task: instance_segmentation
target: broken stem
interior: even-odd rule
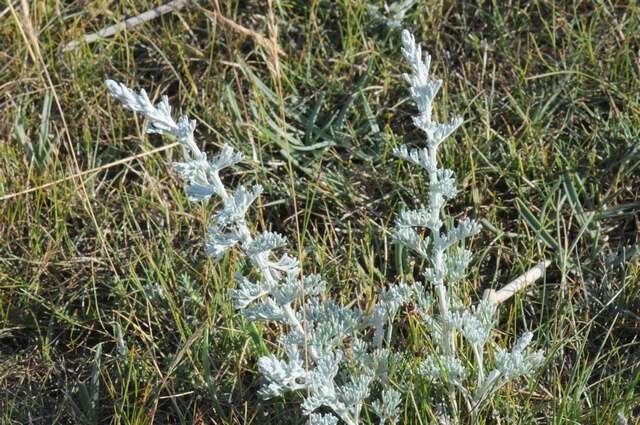
[[[546,260],[537,264],[532,268],[499,290],[489,289],[485,290],[483,297],[486,300],[499,304],[507,300],[517,292],[522,290],[543,276],[545,269],[552,263],[548,260]]]

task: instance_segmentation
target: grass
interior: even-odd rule
[[[336,298],[368,304],[378,289],[397,277],[394,251],[387,229],[402,205],[415,205],[414,191],[425,194],[425,179],[389,155],[399,141],[420,138],[409,119],[413,112],[403,81],[398,34],[371,18],[365,0],[260,2],[228,0],[219,4],[222,15],[271,39],[275,22],[282,55],[277,59],[254,39],[215,23],[215,6],[205,2],[165,16],[108,39],[61,54],[60,45],[162,3],[142,0],[118,2],[103,0],[85,5],[75,2],[4,2],[0,32],[0,100],[0,423],[226,424],[303,423],[291,401],[258,401],[255,358],[270,347],[279,329],[265,326],[256,334],[234,313],[227,296],[234,270],[242,266],[232,254],[216,265],[204,257],[202,244],[206,215],[216,207],[189,204],[169,163],[181,157],[174,147],[147,155],[168,142],[144,134],[144,125],[110,100],[103,82],[109,77],[146,90],[154,97],[164,94],[198,121],[197,140],[211,153],[228,140],[250,159],[226,181],[260,182],[266,188],[259,208],[252,212],[258,227],[278,229],[297,243],[306,271],[321,271]],[[451,214],[477,216],[486,226],[474,243],[475,264],[466,284],[470,293],[501,286],[545,257],[553,261],[544,282],[500,308],[500,342],[509,345],[517,333],[531,328],[550,359],[537,377],[499,394],[485,423],[632,424],[640,417],[640,303],[637,295],[640,288],[640,97],[640,8],[632,2],[547,1],[494,3],[419,1],[403,22],[435,57],[435,73],[445,81],[437,115],[464,114],[464,128],[446,145],[441,160],[456,173],[462,193]],[[427,424],[435,418],[424,383],[417,386],[414,398],[404,404],[403,423]],[[426,349],[418,333],[406,332],[404,342],[419,352]],[[18,192],[60,181],[22,195]],[[88,170],[80,179],[66,177]]]

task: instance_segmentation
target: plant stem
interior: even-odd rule
[[[479,389],[480,388],[485,379],[484,375],[483,358],[483,353],[478,345],[479,344],[472,344],[472,349],[476,363],[477,371],[478,369],[478,379],[477,383]]]

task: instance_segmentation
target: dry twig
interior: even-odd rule
[[[109,37],[121,31],[132,28],[172,11],[181,9],[188,4],[188,0],[174,0],[152,9],[114,25],[108,27],[96,32],[86,35],[79,40],[75,40],[67,44],[63,47],[62,51],[69,51],[74,49],[85,43],[91,43],[104,38]]]
[[[537,264],[528,271],[497,291],[493,289],[489,289],[485,290],[483,297],[485,300],[489,300],[497,304],[499,304],[507,300],[517,292],[522,290],[543,276],[545,269],[552,263],[548,260],[546,260]]]

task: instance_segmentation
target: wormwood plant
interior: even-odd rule
[[[424,61],[420,46],[406,29],[402,34],[402,52],[413,73],[403,75],[410,86],[411,95],[420,113],[413,119],[414,124],[426,134],[426,148],[412,149],[402,145],[394,154],[424,169],[428,175],[429,185],[426,205],[419,209],[402,211],[396,221],[394,239],[426,261],[429,266],[423,272],[424,279],[433,289],[433,293],[415,289],[418,310],[429,336],[430,341],[436,348],[435,352],[421,362],[418,372],[437,386],[446,386],[452,415],[458,421],[457,398],[461,396],[474,423],[483,402],[510,380],[525,375],[530,375],[545,359],[540,351],[530,353],[526,350],[532,339],[532,333],[527,332],[518,339],[511,352],[489,345],[497,305],[489,300],[483,300],[473,307],[464,306],[461,301],[464,297],[457,285],[462,279],[472,257],[470,251],[462,245],[465,239],[480,232],[480,226],[473,220],[461,220],[455,225],[445,225],[452,220],[446,216],[445,203],[458,195],[452,170],[438,167],[437,151],[442,142],[461,125],[462,119],[457,117],[448,123],[438,123],[432,120],[433,100],[442,84],[442,80],[432,79],[429,74],[431,56],[426,54]],[[426,230],[428,237],[421,237],[417,230]],[[485,360],[485,350],[493,355]],[[470,360],[466,354],[469,350],[472,354]]]
[[[414,303],[425,327],[433,353],[418,362],[417,374],[430,381],[435,401],[440,391],[448,396],[449,408],[442,416],[460,422],[459,400],[463,400],[470,418],[476,423],[483,403],[509,380],[531,373],[544,360],[540,352],[526,352],[533,334],[524,333],[510,352],[490,344],[496,305],[487,300],[471,307],[463,305],[461,289],[457,286],[471,260],[471,254],[463,245],[464,240],[480,231],[480,227],[474,220],[464,220],[453,226],[444,207],[457,193],[453,171],[438,167],[437,148],[463,121],[457,117],[447,124],[432,121],[433,100],[443,82],[429,76],[430,55],[423,60],[420,47],[408,31],[402,33],[402,52],[413,73],[404,75],[419,111],[413,122],[426,134],[426,147],[417,149],[403,146],[395,150],[395,155],[423,168],[429,177],[429,191],[425,206],[415,210],[401,211],[392,235],[398,243],[410,249],[429,264],[423,273],[425,283],[391,285],[379,295],[377,303],[368,310],[340,305],[327,297],[325,283],[318,274],[304,275],[297,259],[284,252],[287,241],[283,235],[267,231],[255,235],[247,221],[246,212],[262,191],[262,186],[245,187],[241,185],[230,192],[221,181],[220,172],[239,163],[243,156],[226,143],[211,160],[199,149],[194,140],[195,122],[184,116],[174,121],[167,97],[154,106],[143,89],[138,93],[110,79],[106,82],[111,94],[130,110],[143,114],[150,121],[146,132],[163,134],[180,142],[184,149],[184,162],[173,163],[175,168],[187,182],[186,191],[190,200],[200,203],[216,196],[223,206],[211,219],[206,241],[206,253],[217,260],[234,247],[244,254],[255,269],[254,273],[236,275],[237,288],[231,290],[230,295],[237,310],[246,320],[276,322],[283,328],[276,353],[259,357],[258,366],[264,382],[259,392],[265,399],[296,393],[302,400],[301,408],[310,425],[359,424],[364,420],[363,411],[376,415],[382,423],[394,424],[400,419],[402,392],[410,389],[393,383],[393,369],[403,358],[412,363],[413,359],[392,350],[393,322],[403,304]]]

